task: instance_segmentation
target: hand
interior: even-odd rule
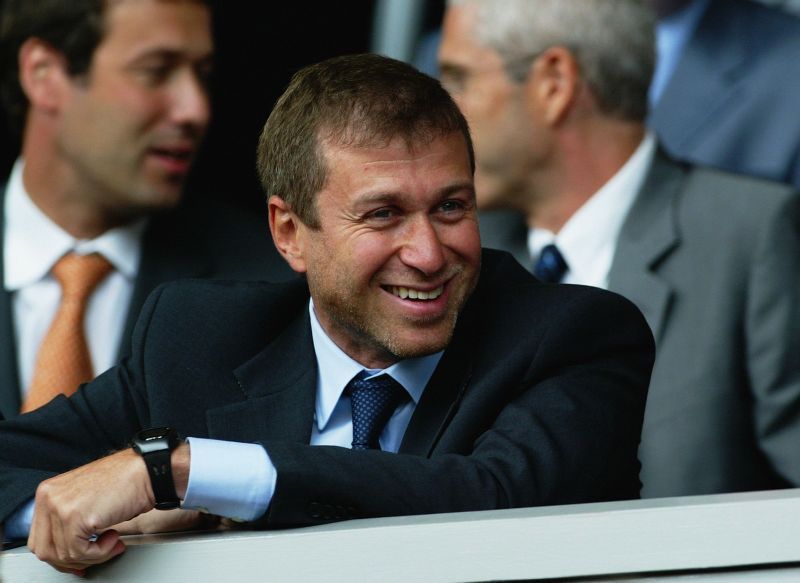
[[[152,509],[155,502],[145,464],[139,455],[129,449],[114,454],[42,482],[36,490],[34,515],[28,541],[29,548],[39,559],[48,563],[59,571],[84,575],[86,567],[104,562],[124,552],[125,546],[116,530],[106,530],[111,526],[133,518]]]
[[[165,511],[155,509],[111,527],[121,535],[147,534],[191,530],[202,530],[216,528],[220,521],[219,517],[190,510],[176,509]]]

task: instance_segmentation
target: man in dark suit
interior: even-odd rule
[[[483,245],[511,251],[544,279],[599,286],[623,294],[642,310],[656,338],[657,356],[649,391],[640,451],[644,497],[715,493],[800,486],[800,358],[800,199],[790,187],[680,163],[668,157],[645,129],[647,89],[653,64],[652,15],[636,0],[584,2],[557,0],[467,0],[447,9],[441,53],[442,79],[464,111],[476,138],[478,200],[488,207],[510,207],[516,214],[486,216],[481,224]]]
[[[648,123],[657,133],[667,151],[678,158],[727,170],[793,184],[796,188],[800,187],[800,118],[796,104],[800,88],[800,77],[796,73],[800,50],[800,19],[784,11],[750,0],[648,0],[658,11],[659,61],[651,96],[653,106]]]
[[[38,556],[62,570],[80,572],[125,550],[113,525],[154,508],[191,507],[265,526],[307,525],[348,518],[514,507],[636,497],[639,488],[636,452],[653,349],[647,325],[634,307],[620,296],[589,288],[541,285],[506,254],[480,251],[472,176],[474,164],[466,121],[441,85],[407,65],[374,54],[335,58],[300,71],[274,109],[262,133],[258,157],[262,181],[269,196],[270,226],[278,251],[304,279],[285,284],[187,282],[161,286],[146,303],[134,334],[132,357],[67,398],[60,396],[37,411],[0,423],[0,521],[15,532],[31,513],[28,544]],[[133,435],[136,448],[101,457],[126,446]],[[189,443],[175,440],[167,424]]]
[[[7,418],[42,401],[31,394],[41,359],[40,348],[56,320],[62,294],[53,273],[62,258],[100,254],[112,267],[89,296],[83,323],[91,369],[82,381],[114,364],[127,350],[132,326],[148,293],[159,283],[176,278],[213,276],[287,279],[291,274],[273,248],[266,223],[218,204],[179,203],[184,180],[210,117],[206,81],[212,58],[209,8],[201,1],[162,2],[158,1],[109,3],[57,0],[44,3],[10,0],[3,5],[2,43],[7,60],[3,69],[3,102],[22,138],[22,153],[0,195],[0,272],[4,280],[0,300],[0,409]]]

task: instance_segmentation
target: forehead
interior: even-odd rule
[[[460,5],[455,5],[447,8],[442,26],[442,38],[439,50],[439,60],[445,65],[455,65],[467,67],[474,63],[475,59],[485,60],[494,57],[500,61],[499,55],[493,50],[478,42],[476,35],[476,23],[478,7],[474,2]]]
[[[395,138],[385,145],[357,147],[323,143],[323,150],[329,177],[323,190],[336,190],[343,194],[356,196],[362,192],[422,192],[459,185],[472,186],[472,175],[466,142],[461,132],[452,132],[428,141],[415,141],[411,143],[401,138]]]
[[[152,51],[161,51],[181,53],[196,58],[204,58],[212,52],[211,17],[208,7],[202,3],[189,0],[117,0],[109,3],[104,16],[105,22],[105,33],[98,48],[112,51],[124,58],[135,58],[140,55]]]

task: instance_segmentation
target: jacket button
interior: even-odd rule
[[[320,518],[320,504],[316,502],[311,502],[308,506],[307,510],[309,514],[312,518]]]

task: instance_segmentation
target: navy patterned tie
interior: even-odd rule
[[[557,247],[553,244],[547,244],[541,251],[539,257],[534,266],[533,273],[539,280],[550,283],[559,283],[568,269],[567,264]]]
[[[348,385],[345,391],[351,398],[353,434],[352,449],[380,449],[379,442],[379,437],[385,425],[398,405],[407,398],[407,393],[402,386],[388,375],[384,374],[368,379],[363,378],[366,373],[362,371]]]

